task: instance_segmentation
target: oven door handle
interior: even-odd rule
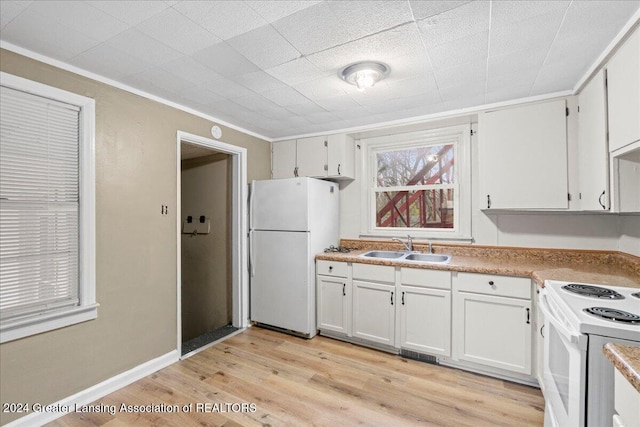
[[[541,310],[544,315],[546,320],[553,324],[553,325],[570,343],[575,344],[580,346],[584,340],[582,339],[583,335],[578,332],[573,332],[562,322],[558,318],[555,314],[552,309],[549,305],[547,301],[547,295],[543,288],[539,300],[539,305]]]

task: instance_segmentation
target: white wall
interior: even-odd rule
[[[640,256],[640,217],[602,214],[567,213],[542,213],[486,214],[480,210],[480,198],[477,192],[478,175],[477,158],[477,136],[472,138],[472,234],[477,244],[507,246],[578,249],[619,250]],[[359,238],[361,227],[362,150],[356,146],[356,177],[354,181],[340,183],[340,234],[341,238]],[[577,143],[577,125],[571,119],[568,124],[569,150],[574,150]],[[576,182],[577,170],[576,162],[570,161],[569,165],[570,185],[570,192],[575,195],[579,191],[572,184]],[[569,99],[569,108],[575,107],[574,99]],[[544,174],[544,165],[531,165],[540,168],[540,172]],[[579,203],[574,196],[573,204]]]

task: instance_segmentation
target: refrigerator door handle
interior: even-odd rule
[[[253,238],[254,232],[255,231],[251,230],[249,232],[249,261],[250,273],[250,277],[254,277],[255,275],[255,264],[253,259],[254,253],[254,247],[253,243],[254,237]]]
[[[253,180],[250,187],[249,188],[249,198],[248,202],[249,206],[249,230],[253,230],[253,203],[255,188],[255,180]]]

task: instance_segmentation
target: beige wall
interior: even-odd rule
[[[232,314],[231,303],[231,271],[229,219],[230,213],[230,156],[222,154],[182,161],[181,197],[182,201],[182,220],[191,215],[196,222],[201,214],[210,220],[210,233],[197,235],[183,234],[181,239],[182,259],[181,279],[182,289],[181,299],[182,307],[182,341],[184,342],[230,323]]]
[[[176,166],[176,132],[180,130],[208,137],[212,122],[89,79],[29,59],[8,51],[0,50],[0,70],[93,98],[96,102],[96,282],[97,301],[101,303],[95,320],[0,345],[0,398],[2,402],[51,403],[176,349],[176,199],[177,189]],[[248,149],[248,180],[269,178],[269,143],[222,126],[222,141]],[[0,413],[0,424],[4,424],[18,417],[10,414]],[[169,215],[162,216],[159,209],[163,203],[169,206]]]

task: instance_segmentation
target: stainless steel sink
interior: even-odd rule
[[[408,253],[401,251],[385,251],[375,250],[364,253],[360,257],[371,258],[396,259],[402,257]]]
[[[360,257],[367,258],[385,259],[401,261],[408,261],[417,263],[446,264],[450,261],[452,255],[438,254],[428,254],[415,252],[397,251],[393,251],[373,250],[360,255]]]
[[[404,260],[411,261],[415,261],[428,263],[432,263],[445,264],[449,262],[451,258],[451,255],[437,254],[410,253],[404,257]]]

